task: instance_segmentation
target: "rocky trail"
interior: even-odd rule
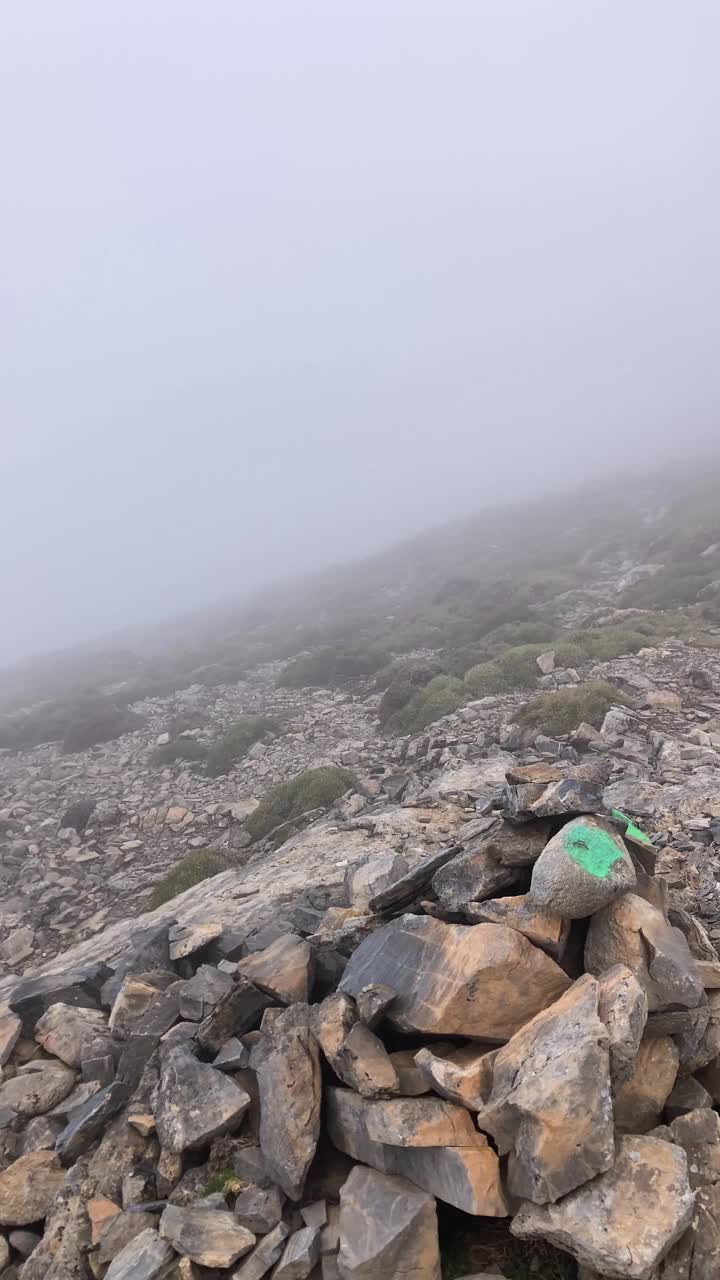
[[[707,1280],[720,1274],[720,959],[720,652],[669,641],[632,656],[561,672],[544,660],[539,689],[607,679],[624,697],[596,730],[587,725],[556,739],[516,720],[527,693],[481,698],[411,737],[382,736],[373,681],[353,681],[340,691],[278,689],[276,666],[264,666],[233,687],[195,687],[138,705],[144,728],[70,757],[49,745],[0,759],[2,866],[0,1062],[0,1275],[3,1280],[186,1280],[225,1276],[242,1280],[476,1275]],[[243,824],[267,788],[321,763],[351,768],[357,781],[325,814],[312,814],[285,840],[250,842]],[[226,775],[212,779],[193,765],[160,768],[150,760],[159,738],[182,731],[201,740],[241,714],[273,715],[281,724]],[[205,846],[227,851],[229,867],[150,912],[151,888],[182,855]],[[63,827],[68,807],[85,799],[87,821]]]

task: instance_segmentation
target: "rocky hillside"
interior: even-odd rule
[[[698,531],[656,512],[651,524],[562,567],[493,567],[482,586],[446,575],[438,552],[432,585],[390,574],[387,600],[358,637],[338,633],[329,608],[312,644],[288,605],[259,652],[244,638],[243,670],[229,670],[229,656],[174,669],[169,690],[150,692],[148,660],[105,658],[107,683],[15,710],[0,766],[0,1277],[4,1280],[202,1280],[204,1276],[284,1280],[504,1275],[510,1280],[633,1277],[643,1280],[707,1280],[720,1274],[720,1011],[720,640],[715,613],[720,554],[707,519]],[[363,591],[381,569],[365,567]]]

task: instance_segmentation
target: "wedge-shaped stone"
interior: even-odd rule
[[[394,1147],[374,1141],[368,1134],[367,1118],[370,1110],[385,1104],[362,1098],[351,1090],[330,1087],[326,1092],[326,1114],[328,1130],[331,1140],[337,1148],[353,1158],[378,1170],[405,1176],[438,1198],[470,1214],[486,1216],[506,1216],[508,1209],[501,1183],[498,1157],[481,1135],[475,1135],[472,1146]]]
[[[643,1041],[633,1062],[630,1074],[616,1093],[614,1108],[616,1126],[620,1132],[639,1134],[648,1132],[658,1124],[663,1107],[673,1088],[678,1074],[679,1056],[678,1050],[670,1036]]]
[[[608,1034],[597,1014],[598,983],[591,975],[585,975],[552,1006],[523,1027],[495,1056],[492,1090],[488,1104],[478,1116],[479,1127],[493,1136],[501,1156],[509,1152],[508,1185],[513,1194],[540,1204],[557,1199],[612,1166],[614,1155],[613,1115],[610,1088]]]
[[[365,1112],[367,1134],[373,1142],[399,1147],[486,1146],[485,1139],[478,1132],[467,1110],[436,1098],[427,1097],[403,1098],[374,1102]]]
[[[636,894],[626,893],[595,914],[590,922],[585,949],[585,969],[598,976],[616,964],[623,964],[632,971],[647,993],[649,1011],[661,1010],[673,1004],[692,1009],[704,1002],[705,996],[702,981],[684,935],[677,929],[670,926],[660,910]]]
[[[261,1104],[260,1143],[272,1176],[291,1200],[300,1199],[308,1170],[316,1149],[320,1130],[321,1084],[319,1049],[311,1028],[311,1014],[307,1005],[297,1004],[282,1012],[261,1035],[251,1054],[251,1066],[256,1072]]]
[[[532,865],[540,854],[550,837],[551,827],[547,820],[530,820],[519,826],[503,821],[485,837],[484,846],[498,861],[507,866],[518,867]]]
[[[39,1017],[52,1005],[58,1003],[95,1009],[99,1008],[99,992],[104,982],[110,975],[110,971],[103,963],[81,966],[64,972],[23,979],[15,985],[9,1000],[9,1008],[21,1018],[24,1030],[30,1034]]]
[[[431,1088],[443,1098],[466,1107],[469,1111],[480,1111],[488,1101],[492,1087],[494,1059],[498,1049],[478,1044],[472,1044],[440,1053],[426,1047],[415,1054],[415,1062],[422,1070]]]
[[[648,1002],[645,990],[632,972],[625,966],[618,963],[599,977],[598,1015],[607,1028],[609,1039],[611,1082],[614,1091],[630,1076],[647,1021],[648,1013]]]
[[[62,1188],[64,1181],[64,1172],[56,1153],[48,1151],[36,1151],[20,1157],[0,1173],[0,1224],[4,1226],[24,1226],[45,1218]]]
[[[482,900],[513,884],[516,879],[516,872],[511,868],[503,865],[484,847],[465,849],[437,872],[433,878],[432,887],[440,903],[449,910],[456,911],[469,902]]]
[[[261,991],[245,977],[239,976],[231,989],[215,1006],[198,1027],[196,1038],[198,1045],[204,1050],[218,1052],[231,1036],[239,1036],[259,1025],[263,1012],[272,1003],[272,998]]]
[[[403,1178],[389,1176],[371,1169],[355,1167],[340,1191],[340,1246],[337,1263],[341,1280],[412,1280],[420,1277],[424,1280],[440,1280],[441,1272],[436,1209],[433,1198]]]
[[[289,1230],[285,1222],[281,1222],[264,1237],[249,1256],[232,1272],[231,1280],[260,1280],[278,1260],[284,1251],[286,1241],[289,1234]]]
[[[381,1040],[362,1023],[357,1022],[351,1029],[332,1060],[332,1067],[343,1081],[364,1096],[372,1098],[384,1096],[399,1090],[398,1074]]]
[[[345,877],[345,887],[348,900],[352,906],[364,912],[368,911],[371,900],[407,874],[408,870],[407,862],[403,855],[392,850],[363,859],[349,866]]]
[[[473,926],[449,925],[433,918],[408,915],[372,933],[351,956],[340,986],[353,996],[369,983],[386,983],[398,993],[387,1012],[387,1019],[401,1030],[456,1035],[501,1042],[509,1038],[522,1025],[557,998],[570,984],[570,980],[550,957],[532,946],[523,935],[502,926],[489,924]]]
[[[172,1248],[155,1229],[149,1228],[137,1236],[120,1251],[111,1263],[105,1275],[105,1280],[167,1280],[179,1259]]]
[[[172,1046],[163,1054],[155,1118],[158,1137],[164,1151],[177,1154],[200,1146],[212,1139],[237,1128],[250,1104],[250,1096],[231,1079],[211,1066],[199,1063],[185,1045]]]
[[[238,971],[264,993],[286,1004],[308,1001],[312,982],[312,949],[309,943],[295,934],[289,933],[277,939],[268,947],[243,959],[238,962]]]
[[[306,1226],[290,1235],[282,1255],[273,1272],[273,1280],[307,1280],[320,1256],[320,1228]]]
[[[602,1276],[633,1280],[651,1280],[653,1270],[691,1222],[695,1196],[688,1183],[688,1160],[680,1147],[650,1136],[620,1138],[616,1162],[611,1169],[578,1188],[556,1204],[524,1204],[511,1223],[511,1233],[520,1239],[541,1238],[571,1254],[580,1264],[598,1270]]]
[[[20,1036],[22,1028],[21,1020],[17,1015],[10,1013],[0,1015],[0,1066],[5,1065],[10,1058]]]
[[[466,919],[474,923],[492,923],[508,927],[524,935],[531,943],[552,955],[561,957],[565,949],[569,933],[569,922],[551,909],[539,905],[530,894],[494,898],[482,903],[470,903],[463,912]]]
[[[160,1236],[169,1242],[177,1252],[187,1256],[200,1265],[210,1268],[228,1268],[255,1245],[256,1241],[253,1233],[240,1223],[233,1213],[200,1206],[181,1206],[169,1204],[164,1210],[159,1225]]]

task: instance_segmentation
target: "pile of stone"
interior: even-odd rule
[[[654,846],[620,814],[603,807],[603,765],[594,760],[570,769],[540,763],[510,769],[500,808],[465,825],[464,840],[408,870],[403,859],[387,855],[347,867],[347,906],[296,912],[294,930],[234,931],[216,921],[179,925],[170,918],[139,931],[112,967],[99,963],[18,981],[0,1018],[0,1277],[5,1280],[190,1280],[219,1275],[238,1280],[440,1279],[438,1212],[451,1205],[482,1233],[486,1219],[508,1219],[515,1238],[548,1242],[575,1258],[583,1280],[601,1276],[656,1280],[707,1280],[720,1274],[720,1040],[720,961],[699,920],[668,905],[665,883],[654,875]]]

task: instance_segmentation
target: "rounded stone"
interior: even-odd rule
[[[621,837],[601,819],[589,815],[574,819],[565,825],[545,846],[533,868],[530,892],[535,901],[568,919],[585,918],[606,906],[617,896],[630,890],[636,885],[636,874],[631,858]]]

